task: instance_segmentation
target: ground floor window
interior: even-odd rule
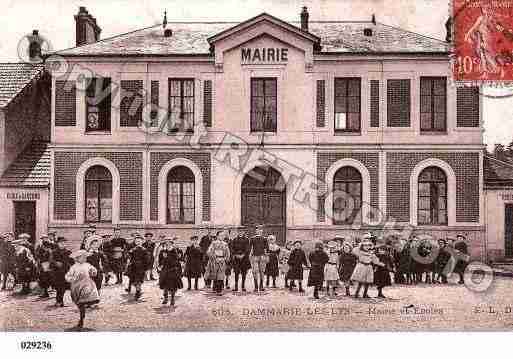
[[[447,179],[445,174],[439,167],[428,167],[420,173],[418,181],[418,224],[425,225],[446,225],[448,221],[447,218]]]
[[[110,171],[106,168],[102,166],[92,166],[87,172],[85,178],[85,190],[86,194],[85,209],[85,216],[86,222],[112,222],[112,177]]]
[[[189,223],[191,224],[195,222],[195,180],[193,172],[188,168],[184,166],[177,166],[170,171],[168,175],[167,182],[168,195],[167,196],[167,223]]]
[[[353,167],[349,166],[346,166],[339,169],[334,175],[333,188],[335,196],[333,202],[333,224],[351,224],[361,220],[362,194],[362,177],[359,171]],[[348,196],[336,196],[337,191],[341,191]]]

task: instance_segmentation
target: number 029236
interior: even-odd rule
[[[25,351],[50,350],[52,349],[52,345],[50,341],[21,341],[20,344],[20,349]]]

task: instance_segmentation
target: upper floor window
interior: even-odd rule
[[[421,172],[418,179],[418,225],[447,225],[447,178],[443,170],[437,167],[428,167]]]
[[[276,132],[277,128],[277,78],[251,78],[251,113],[250,126],[251,132]]]
[[[86,89],[86,131],[110,131],[111,127],[111,79],[106,77],[102,78],[92,78],[88,79],[89,82]]]
[[[410,91],[410,79],[389,79],[387,82],[387,127],[410,127],[411,104]]]
[[[335,78],[335,85],[334,98],[335,96],[334,127],[335,131],[355,132],[359,132],[361,127],[361,78]]]
[[[356,168],[350,166],[346,166],[341,168],[335,173],[333,181],[333,189],[335,194],[333,204],[333,224],[351,224],[355,222],[361,222],[362,190],[362,177],[360,173]],[[336,195],[337,191],[345,193],[347,197]]]
[[[192,132],[194,128],[194,97],[195,93],[194,88],[194,79],[183,79],[169,79],[169,113],[170,115],[169,130],[173,132],[179,131]]]
[[[421,77],[420,84],[420,127],[421,131],[446,131],[446,126],[447,109],[446,101],[447,103],[446,78],[444,77]]]
[[[85,190],[86,194],[85,209],[85,216],[86,222],[112,222],[112,177],[110,171],[105,167],[97,165],[90,168],[87,172],[85,178]]]
[[[167,223],[178,223],[182,224],[195,222],[195,180],[193,172],[188,168],[184,166],[179,166],[174,168],[169,172],[167,180],[168,186],[168,200]]]

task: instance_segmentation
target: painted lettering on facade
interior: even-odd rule
[[[40,198],[40,193],[20,192],[14,192],[10,193],[7,193],[5,197],[9,200],[39,200]]]
[[[288,61],[288,48],[241,48],[241,63],[284,63]]]

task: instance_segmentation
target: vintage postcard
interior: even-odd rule
[[[0,332],[158,331],[162,332],[289,331],[384,331],[511,330],[513,323],[513,99],[511,56],[513,31],[511,1],[428,0],[246,2],[239,7],[232,1],[130,1],[122,2],[96,1],[68,2],[49,0],[42,2],[7,2],[0,17],[7,30],[0,42],[0,256],[1,271]],[[27,341],[22,349],[44,349],[52,343]],[[487,81],[504,84],[503,89],[488,89]],[[456,87],[458,81],[470,82],[470,86]]]

